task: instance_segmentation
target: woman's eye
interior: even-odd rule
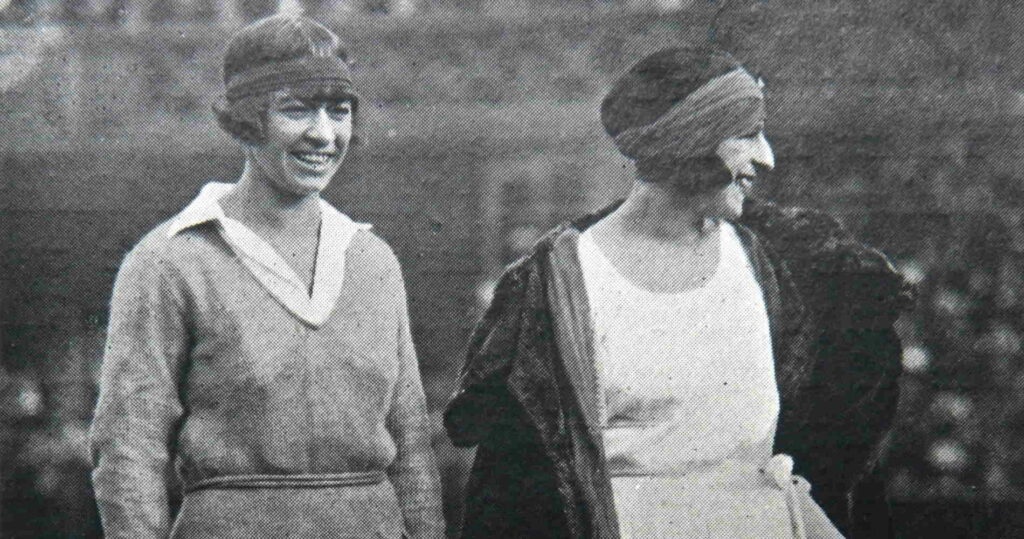
[[[346,104],[344,105],[333,106],[328,108],[328,113],[333,117],[339,118],[343,118],[351,114],[351,107]]]

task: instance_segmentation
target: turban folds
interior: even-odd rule
[[[764,97],[759,84],[747,71],[740,67],[711,79],[676,103],[651,123],[629,127],[614,135],[614,143],[624,155],[639,162],[646,161],[670,162],[713,155],[719,143],[728,138],[747,135],[759,130],[765,119]]]
[[[634,160],[640,179],[653,182],[671,181],[694,193],[718,187],[732,180],[714,151],[724,139],[750,134],[759,128],[765,117],[764,100],[759,83],[729,54],[711,47],[674,47],[659,50],[642,58],[617,80],[601,103],[601,122],[622,153]]]

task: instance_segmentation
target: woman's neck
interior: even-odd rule
[[[716,224],[714,217],[709,210],[710,202],[706,197],[683,194],[665,184],[653,183],[637,180],[628,196],[619,208],[599,223],[622,236],[644,238],[656,241],[669,241],[682,244],[697,243],[713,230]]]
[[[221,200],[227,215],[257,229],[284,232],[291,230],[305,230],[311,226],[317,228],[320,218],[320,200],[319,193],[300,195],[284,192],[274,186],[270,180],[258,176],[258,169],[247,160],[242,174],[234,189]]]

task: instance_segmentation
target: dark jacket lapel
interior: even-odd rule
[[[610,479],[607,469],[599,417],[599,403],[600,395],[594,358],[593,337],[589,303],[578,258],[577,243],[580,231],[570,227],[556,237],[548,256],[546,266],[547,300],[556,341],[557,353],[569,390],[564,393],[571,394],[576,406],[569,405],[566,416],[569,423],[569,448],[577,487],[579,491],[588,539],[618,539],[619,528]],[[578,423],[571,422],[578,417]]]
[[[599,391],[593,345],[593,334],[589,302],[581,272],[576,245],[580,234],[576,229],[568,229],[557,238],[549,255],[547,296],[554,326],[559,353],[569,381],[589,431],[595,436],[599,436]]]

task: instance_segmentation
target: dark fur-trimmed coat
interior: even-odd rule
[[[539,241],[531,253],[508,268],[498,284],[492,304],[473,333],[458,390],[445,413],[445,427],[457,446],[478,446],[467,490],[463,538],[618,538],[618,529],[610,481],[595,419],[597,392],[588,373],[594,368],[586,339],[564,322],[588,315],[573,238],[615,207],[556,228]],[[847,537],[883,537],[890,534],[883,478],[876,464],[896,408],[901,349],[893,325],[900,311],[910,304],[910,290],[882,254],[856,241],[832,218],[818,212],[750,202],[736,227],[763,291],[770,323],[782,407],[773,450],[794,456],[798,472],[813,484],[812,495]]]

